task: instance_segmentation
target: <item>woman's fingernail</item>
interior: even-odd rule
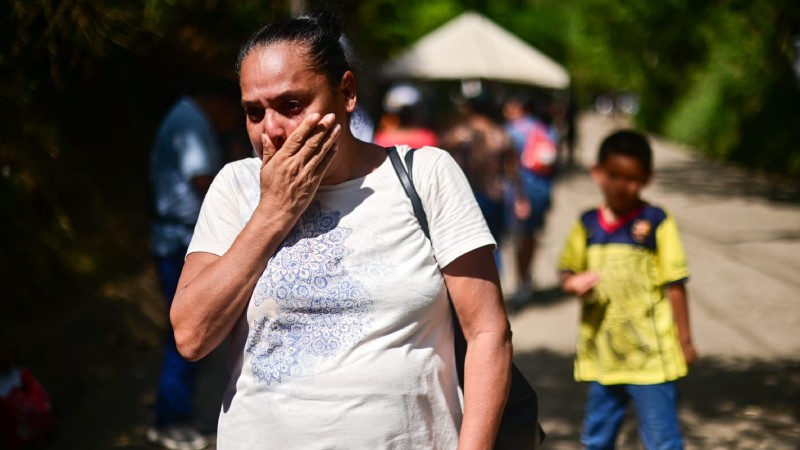
[[[312,113],[309,117],[309,121],[310,120],[318,122],[320,120],[321,116],[320,114],[315,112],[316,113]]]
[[[333,132],[336,133],[340,132],[341,128],[341,126],[342,125],[338,124],[333,128]]]
[[[324,119],[327,121],[331,121],[335,119],[335,115],[334,113],[330,113],[326,115]]]

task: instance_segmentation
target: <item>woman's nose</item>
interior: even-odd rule
[[[264,124],[264,129],[263,131],[268,137],[277,150],[281,148],[287,137],[285,124],[280,115],[271,110],[267,110],[265,113]]]

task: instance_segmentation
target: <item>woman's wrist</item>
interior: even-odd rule
[[[297,217],[278,208],[273,208],[269,204],[259,203],[253,212],[250,218],[234,244],[238,250],[243,250],[248,254],[263,255],[265,251],[271,257],[273,253],[288,234],[297,221]]]
[[[273,202],[265,199],[261,199],[255,209],[251,218],[251,222],[255,220],[260,227],[266,227],[279,230],[289,231],[296,222],[299,217],[299,215],[286,210],[286,208],[281,208]]]

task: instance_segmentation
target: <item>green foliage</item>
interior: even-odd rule
[[[667,135],[691,144],[718,158],[734,160],[755,168],[794,174],[800,173],[800,108],[800,91],[791,71],[789,49],[789,21],[792,17],[792,7],[797,20],[798,7],[786,2],[761,3],[733,5],[730,9],[716,10],[713,22],[705,22],[700,30],[710,52],[703,65],[692,71],[687,78],[688,87],[667,112],[664,130]]]

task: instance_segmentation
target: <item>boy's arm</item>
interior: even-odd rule
[[[686,288],[684,283],[676,283],[666,287],[667,295],[670,301],[672,307],[674,320],[676,324],[678,331],[679,340],[687,365],[693,364],[696,360],[698,356],[693,344],[689,320],[689,314]]]
[[[580,219],[573,227],[568,237],[559,262],[561,288],[566,293],[589,299],[591,296],[593,288],[600,282],[600,276],[597,272],[587,271],[587,240],[586,231]]]
[[[689,275],[685,254],[676,223],[673,217],[668,214],[666,218],[658,227],[656,232],[657,252],[657,258],[661,275],[660,282],[664,284],[666,293],[670,301],[676,326],[678,330],[680,344],[687,364],[692,364],[697,358],[697,353],[693,345],[689,321],[687,294],[685,283]]]
[[[588,272],[576,273],[569,271],[561,271],[561,287],[564,292],[582,297],[589,297],[593,288],[600,282],[600,275],[595,272]]]

